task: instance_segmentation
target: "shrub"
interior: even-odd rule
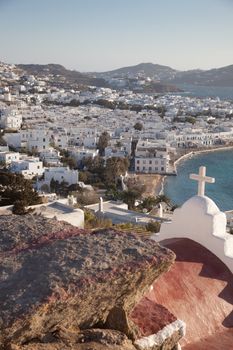
[[[19,200],[15,201],[15,202],[12,210],[13,214],[18,215],[25,215],[27,212],[26,206],[26,202],[22,200]]]
[[[112,221],[103,217],[99,216],[97,216],[92,212],[89,210],[85,209],[84,211],[85,227],[88,228],[95,228],[93,229],[102,228],[107,228],[112,227]]]
[[[81,205],[89,205],[94,204],[99,202],[99,198],[98,194],[94,191],[83,190],[83,191],[78,192],[76,195],[77,203]]]
[[[161,222],[155,221],[150,221],[146,226],[146,230],[150,232],[157,233],[160,231],[161,224],[159,223]]]

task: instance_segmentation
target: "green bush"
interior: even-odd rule
[[[150,221],[146,226],[146,230],[150,232],[157,233],[160,231],[161,224],[159,223],[161,222],[155,221]]]
[[[13,209],[12,210],[13,214],[18,215],[25,215],[27,212],[26,206],[26,202],[22,200],[18,200],[14,202]]]

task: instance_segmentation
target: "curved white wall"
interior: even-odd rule
[[[171,238],[188,238],[200,244],[205,247],[218,257],[222,261],[224,262],[231,272],[233,272],[233,236],[226,233],[226,217],[225,213],[221,212],[213,201],[207,197],[195,196],[184,203],[182,207],[175,210],[172,221],[171,223],[162,223],[159,234],[152,235],[152,239],[158,241]]]

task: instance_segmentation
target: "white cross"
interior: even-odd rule
[[[198,196],[204,196],[205,194],[205,183],[215,183],[215,178],[209,177],[206,176],[206,168],[205,166],[201,166],[199,169],[199,174],[190,174],[190,179],[198,181]]]

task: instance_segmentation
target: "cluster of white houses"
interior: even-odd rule
[[[0,161],[10,165],[11,170],[20,172],[29,177],[45,175],[45,171],[58,172],[57,178],[62,179],[59,174],[63,172],[68,182],[71,180],[66,168],[62,169],[60,149],[66,150],[75,161],[78,167],[82,166],[84,159],[95,158],[98,154],[97,144],[102,131],[107,131],[111,137],[105,150],[105,158],[114,157],[133,157],[134,168],[136,173],[150,173],[173,174],[174,170],[170,155],[180,149],[194,149],[229,143],[233,140],[233,129],[231,119],[233,115],[233,104],[229,101],[222,101],[218,99],[203,99],[172,95],[154,96],[150,94],[136,93],[126,90],[116,90],[107,88],[89,87],[84,91],[73,90],[50,86],[50,76],[36,77],[18,71],[15,66],[0,63],[0,73],[4,86],[0,88],[0,127],[4,132],[3,140],[17,152],[0,149]],[[117,108],[111,109],[99,104],[100,100],[116,104],[120,103],[130,107],[125,109]],[[30,152],[32,156],[27,158],[20,155],[17,151]],[[141,131],[133,127],[138,123],[142,125]],[[78,102],[76,106],[66,105],[73,101]],[[137,111],[131,107],[143,107]],[[30,93],[32,86],[35,93]]]

